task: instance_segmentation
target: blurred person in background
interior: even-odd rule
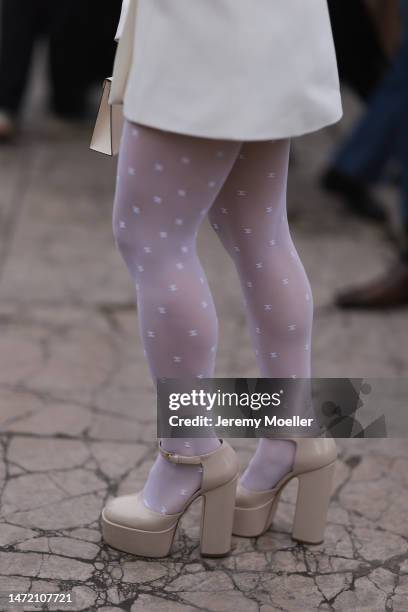
[[[381,179],[390,159],[397,160],[401,174],[401,203],[400,212],[404,238],[400,255],[397,262],[383,276],[364,285],[340,293],[336,298],[337,305],[346,308],[389,308],[408,304],[408,0],[400,0],[400,15],[402,27],[400,44],[397,52],[381,82],[371,96],[365,113],[351,134],[337,151],[324,178],[325,186],[341,194],[352,209],[365,212],[365,216],[375,217],[377,204],[370,193],[370,187]]]
[[[329,8],[341,82],[349,87],[363,103],[367,104],[372,94],[383,78],[389,65],[389,58],[387,57],[385,41],[381,40],[381,36],[372,12],[365,0],[328,0]],[[361,186],[356,187],[355,182],[351,183],[349,177],[345,177],[333,166],[323,175],[322,186],[329,191],[341,196],[346,207],[351,212],[359,216],[381,222],[385,221],[387,217],[384,209],[369,191]]]
[[[121,6],[120,0],[62,0],[56,2],[52,0],[37,0],[33,2],[25,0],[1,0],[0,64],[0,141],[10,139],[15,133],[29,76],[33,53],[37,40],[45,36],[48,42],[49,72],[51,86],[50,105],[52,111],[62,119],[80,119],[87,115],[87,95],[90,84],[96,80],[104,78],[111,69],[116,45],[112,41],[114,32],[113,25],[119,17]],[[105,5],[102,12],[101,4]]]
[[[329,9],[339,70],[339,75],[342,82],[348,85],[363,102],[367,102],[373,91],[378,85],[389,65],[389,60],[382,40],[372,14],[364,0],[328,0]]]

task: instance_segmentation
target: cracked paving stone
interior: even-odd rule
[[[379,567],[374,570],[368,575],[369,579],[379,588],[385,592],[389,592],[393,587],[395,583],[395,575],[391,572],[383,568]]]
[[[317,589],[313,577],[309,577],[298,575],[287,575],[283,578],[274,576],[270,578],[264,576],[261,582],[262,587],[269,595],[269,602],[283,610],[290,612],[303,612],[306,610],[316,610],[323,598]]]
[[[7,519],[20,526],[37,528],[47,530],[51,530],[66,529],[72,527],[82,527],[95,521],[99,520],[100,514],[103,504],[103,499],[96,494],[78,496],[74,496],[59,502],[48,504],[45,512],[43,507],[34,510],[30,510],[22,512],[16,512]]]
[[[178,577],[165,587],[165,591],[190,591],[195,590],[204,592],[219,591],[224,591],[233,589],[233,583],[231,577],[224,572],[215,570],[210,572],[202,572],[182,575]]]
[[[0,388],[0,404],[1,408],[0,415],[0,431],[4,432],[9,431],[13,424],[17,424],[21,420],[27,419],[34,415],[43,408],[44,403],[41,399],[30,393],[18,389]]]
[[[30,332],[26,329],[20,330],[13,330],[6,331],[2,329],[2,336],[0,356],[0,383],[13,384],[17,385],[36,373],[38,370],[38,364],[42,362],[41,334],[34,330]],[[9,359],[12,354],[13,359]]]
[[[270,567],[274,569],[275,571],[292,573],[297,572],[306,572],[308,568],[302,554],[295,548],[291,551],[278,551],[274,553],[271,558],[271,562]]]
[[[142,583],[151,582],[168,575],[168,569],[165,564],[153,562],[139,561],[133,562],[125,562],[122,567],[123,571],[123,582],[135,583],[138,582]]]
[[[255,552],[251,551],[246,553],[244,552],[231,558],[234,562],[234,569],[241,571],[250,570],[255,572],[259,572],[266,571],[271,568],[271,556],[269,553]]]
[[[106,488],[106,483],[96,472],[91,465],[90,467],[85,469],[74,469],[57,471],[53,471],[50,477],[65,493],[68,496],[77,496],[90,493],[102,491]]]
[[[75,559],[70,559],[54,555],[44,555],[40,570],[38,576],[44,578],[68,580],[76,580],[84,582],[92,576],[94,570],[92,565]]]
[[[146,453],[146,447],[133,442],[130,444],[121,444],[119,453],[117,444],[110,442],[98,442],[90,444],[90,451],[95,458],[100,469],[107,477],[111,479],[123,477],[133,468],[137,465]]]
[[[390,598],[393,606],[393,612],[406,612],[407,607],[408,595],[408,576],[401,576],[398,585],[396,586],[394,595]]]
[[[3,496],[3,503],[1,509],[1,516],[8,515],[14,512],[27,510],[38,507],[44,508],[53,503],[61,500],[69,496],[51,479],[50,475],[40,474],[33,475],[23,475],[10,479],[5,486]]]
[[[138,411],[143,411],[146,417],[150,417],[152,422],[155,422],[156,408],[156,397],[153,388],[148,388],[144,389],[139,385],[135,385],[135,375],[133,370],[129,375],[129,381],[116,382],[116,384],[95,393],[95,402],[101,412],[111,416],[120,415],[134,420],[140,412]],[[134,363],[134,359],[129,357],[130,363]],[[124,379],[123,367],[120,372]],[[135,398],[137,395],[137,407],[135,404]]]
[[[46,537],[39,537],[27,540],[22,543],[18,544],[15,548],[19,551],[42,552],[46,553],[50,553],[49,543],[49,539]]]
[[[348,570],[356,574],[365,573],[372,567],[369,563],[362,560],[356,560],[348,558],[329,555],[326,555],[320,552],[316,557],[306,553],[305,558],[310,572],[319,574],[335,572],[342,573]]]
[[[4,575],[23,575],[28,576],[55,579],[87,581],[93,573],[92,565],[73,559],[68,559],[63,557],[29,552],[10,552],[8,553],[0,552],[0,572]]]
[[[5,523],[0,523],[0,546],[4,547],[17,544],[19,542],[29,539],[35,535],[35,532],[32,530]]]
[[[10,432],[44,436],[44,435],[61,434],[65,436],[78,436],[87,430],[92,420],[92,414],[85,408],[70,402],[61,403],[55,400],[51,405],[41,404],[33,414],[24,414],[17,418],[15,414],[2,426],[2,430]],[[12,405],[16,404],[15,400]]]
[[[5,484],[6,476],[6,465],[4,457],[4,451],[0,443],[0,490],[3,490]]]
[[[316,584],[318,588],[326,599],[327,600],[331,600],[338,596],[343,590],[348,589],[352,582],[352,573],[347,573],[335,574],[331,573],[326,575],[322,574],[316,576]]]
[[[37,576],[42,564],[42,555],[35,553],[12,553],[0,552],[0,574],[4,576],[17,574],[23,576],[33,577]]]
[[[387,598],[387,594],[377,587],[366,577],[355,579],[353,587],[340,593],[332,604],[334,612],[345,612],[351,610],[358,610],[358,612],[384,612]]]
[[[378,560],[383,560],[393,556],[407,554],[407,543],[405,539],[389,532],[385,532],[378,529],[374,529],[362,527],[354,528],[353,534],[355,539],[355,547],[358,553],[363,559],[371,561]]]
[[[98,530],[82,528],[74,529],[70,531],[62,532],[69,537],[76,538],[83,541],[97,543],[101,541],[101,532]]]
[[[241,592],[253,592],[258,586],[261,579],[261,574],[258,572],[235,572],[231,573],[231,577],[236,588]]]
[[[144,612],[147,610],[153,610],[157,612],[195,612],[198,607],[176,602],[172,600],[164,599],[161,597],[155,597],[150,595],[140,594],[131,608],[131,612]]]
[[[341,525],[333,525],[329,524],[326,530],[325,539],[324,543],[313,546],[309,550],[313,553],[325,553],[326,555],[343,557],[353,559],[354,555],[354,550],[351,535],[347,529],[347,528]]]
[[[47,471],[61,469],[66,469],[80,466],[89,458],[90,454],[89,450],[83,442],[78,440],[68,440],[40,438],[29,438],[16,436],[11,440],[7,455],[8,460],[17,464],[26,470],[31,472],[38,471]]]
[[[97,594],[94,589],[86,586],[75,586],[72,590],[73,600],[74,598],[74,604],[71,609],[75,612],[76,611],[88,611],[93,609],[97,598]]]
[[[257,612],[258,608],[258,604],[249,597],[245,597],[245,595],[237,591],[222,591],[205,593],[198,591],[191,592],[184,592],[182,595],[182,600],[204,609],[214,612]]]
[[[281,533],[273,529],[268,531],[259,537],[256,541],[256,550],[264,552],[270,552],[272,553],[279,550],[288,548],[292,548],[294,544],[288,533]],[[239,543],[247,546],[250,540],[243,538],[239,538]]]
[[[58,555],[80,559],[94,559],[98,554],[100,549],[97,545],[67,537],[53,537],[47,538],[43,537],[26,541],[16,547],[20,550],[34,551],[41,552],[46,552]]]
[[[43,391],[64,392],[67,397],[74,397],[78,389],[91,390],[104,383],[116,366],[115,359],[115,351],[110,340],[110,334],[101,317],[85,313],[82,321],[72,322],[72,327],[68,329],[68,316],[65,326],[63,343],[58,331],[51,331],[44,335],[43,342],[47,344],[47,354],[44,360],[39,354],[33,360],[37,365],[37,371],[26,376],[27,383],[32,390]],[[42,368],[38,366],[42,362]]]
[[[27,592],[30,586],[31,580],[27,577],[9,575],[7,576],[0,576],[0,593],[17,592]]]
[[[134,442],[141,439],[140,438],[142,434],[140,425],[136,420],[127,418],[119,418],[108,415],[100,414],[94,414],[89,429],[89,434],[91,438],[104,440]],[[153,440],[153,436],[149,436],[150,439]]]

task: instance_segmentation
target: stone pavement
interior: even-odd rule
[[[273,529],[257,540],[234,538],[232,556],[221,560],[200,559],[197,548],[199,506],[193,507],[181,525],[172,557],[166,560],[141,559],[117,552],[101,544],[98,520],[101,508],[108,496],[136,491],[142,484],[154,456],[155,408],[154,399],[137,332],[131,283],[113,244],[110,221],[116,163],[88,150],[89,132],[83,129],[46,131],[43,123],[25,133],[19,144],[0,149],[0,326],[0,592],[20,591],[47,592],[70,590],[76,597],[72,610],[187,612],[195,610],[228,611],[384,611],[405,612],[408,608],[408,523],[405,516],[408,503],[408,448],[405,440],[343,441],[325,543],[311,547],[294,544],[289,535],[296,485],[291,483],[282,500]],[[348,218],[339,205],[317,190],[314,179],[339,131],[337,127],[297,141],[290,182],[290,208],[295,238],[312,282],[316,306],[314,368],[315,376],[405,377],[408,370],[406,311],[389,314],[339,313],[331,304],[333,290],[378,272],[393,253],[381,230]],[[217,376],[257,376],[245,326],[236,276],[208,225],[201,232],[200,246],[220,315],[221,337],[217,366]],[[243,463],[248,460],[253,441],[235,441]]]

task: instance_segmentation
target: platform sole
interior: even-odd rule
[[[249,508],[235,507],[233,527],[232,534],[242,537],[258,537],[268,530],[272,523],[279,501],[280,491],[273,498],[273,499],[260,506]]]
[[[136,529],[117,524],[110,521],[104,516],[104,512],[102,512],[101,522],[104,541],[112,547],[124,552],[139,556],[155,558],[165,557],[170,554],[171,549],[177,527],[177,523],[165,531],[153,532]]]

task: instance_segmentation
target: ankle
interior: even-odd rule
[[[240,483],[245,489],[258,491],[270,489],[274,487],[279,481],[284,476],[293,469],[294,460],[296,451],[296,443],[289,440],[272,439],[262,438],[259,442],[256,451],[251,460],[247,468],[242,475]]]
[[[159,454],[156,459],[150,471],[143,490],[143,499],[146,506],[152,510],[164,514],[174,514],[180,512],[183,508],[188,498],[192,495],[200,488],[202,480],[202,468],[198,465],[185,465],[172,463]]]

